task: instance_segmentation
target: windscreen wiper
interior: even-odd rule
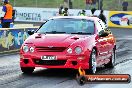
[[[52,31],[50,32],[44,32],[47,33],[51,33],[55,34],[60,33],[60,34],[67,33],[65,32],[60,32],[56,31]]]
[[[70,33],[73,34],[85,34],[83,35],[87,34],[91,34],[93,33],[81,32],[76,32],[74,33]]]

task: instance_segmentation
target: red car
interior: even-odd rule
[[[95,73],[96,71],[96,67],[103,65],[107,67],[114,67],[115,61],[116,40],[115,39],[111,32],[101,20],[96,17],[91,17],[79,16],[73,17],[75,16],[68,16],[64,17],[55,17],[50,19],[42,25],[39,29],[34,32],[35,31],[30,31],[27,33],[31,35],[25,41],[21,47],[20,52],[20,63],[21,71],[24,73],[31,73],[34,71],[35,67],[50,68],[66,68],[77,69],[80,67],[87,70],[91,73]]]

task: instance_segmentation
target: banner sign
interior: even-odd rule
[[[21,7],[15,7],[14,9],[16,10],[15,17],[15,21],[31,22],[43,22],[47,20],[52,17],[57,16],[59,16],[59,7],[58,9],[56,8],[35,8]],[[82,11],[80,10],[70,9],[69,11],[69,15],[72,16],[77,16],[79,11]]]
[[[56,8],[36,8],[22,7],[14,7],[15,11],[16,9],[15,17],[15,21],[24,22],[43,22],[47,20],[52,17],[57,16],[59,16],[59,7],[58,9]],[[79,14],[82,10],[83,9],[69,9],[68,11],[70,16],[78,16]],[[86,10],[86,15],[91,16],[92,14],[90,10]],[[105,15],[107,19],[108,17],[109,11],[104,11],[104,15]],[[98,16],[100,12],[98,9],[96,12],[95,10],[95,15],[97,15]]]
[[[110,11],[109,14],[109,21],[108,26],[111,27],[117,27],[128,28],[132,28],[132,11],[126,11],[128,12],[122,11]]]
[[[15,21],[19,21],[30,22],[43,22],[49,18],[58,14],[56,10],[57,9],[50,9],[38,8],[40,9],[36,8],[28,8],[20,7],[16,7],[15,10],[16,10],[15,15]]]
[[[38,28],[28,28],[24,29],[12,29],[4,30],[0,30],[0,53],[8,52],[12,51],[19,50],[21,46],[27,37],[29,36],[27,32],[29,31],[27,30],[35,30]]]
[[[36,8],[22,7],[14,7],[15,11],[15,21],[20,22],[44,22],[50,18],[55,16],[59,16],[59,8]],[[70,16],[78,16],[79,14],[82,10],[83,9],[69,9],[68,12]],[[86,13],[87,16],[91,16],[92,15],[91,10],[86,10],[85,9]],[[109,11],[104,11],[104,15],[105,15],[107,19],[106,19],[108,23],[108,21]],[[99,16],[100,12],[100,10],[96,10],[94,14],[94,15]],[[0,13],[1,13],[1,9],[3,8],[0,8]],[[1,17],[1,14],[0,15]]]

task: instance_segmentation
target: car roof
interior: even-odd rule
[[[62,18],[67,19],[81,19],[92,20],[96,21],[101,20],[97,17],[93,17],[85,16],[55,16],[57,17],[53,17],[49,19],[64,19]]]

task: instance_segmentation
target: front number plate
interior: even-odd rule
[[[41,59],[44,60],[56,60],[56,56],[42,56]]]

